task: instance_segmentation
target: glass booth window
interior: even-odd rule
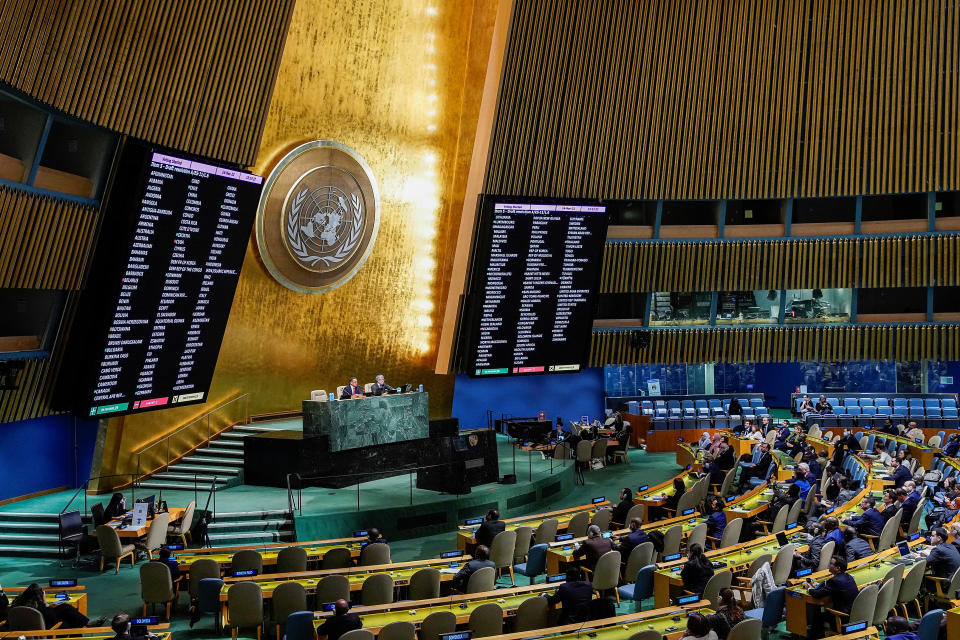
[[[815,323],[841,323],[850,321],[850,315],[852,296],[852,289],[798,289],[786,291],[785,318],[786,323],[810,324]]]
[[[780,303],[780,290],[748,290],[746,291],[727,291],[718,293],[716,325],[749,324],[774,324],[778,322]]]
[[[654,292],[651,301],[650,326],[672,327],[677,326],[704,325],[709,324],[712,296],[710,292]]]

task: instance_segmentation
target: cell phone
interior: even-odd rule
[[[786,535],[782,532],[778,532],[776,535],[776,539],[778,543],[782,546],[784,546],[789,543],[788,542]]]

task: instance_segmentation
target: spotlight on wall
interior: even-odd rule
[[[813,299],[820,299],[823,297],[823,293],[821,289],[813,289],[812,291],[812,295]]]

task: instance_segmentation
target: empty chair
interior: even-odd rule
[[[416,627],[412,622],[405,620],[397,620],[384,625],[377,636],[378,640],[416,640]]]
[[[349,579],[344,575],[329,575],[320,579],[317,584],[315,592],[315,597],[316,601],[321,603],[334,602],[339,599],[350,600],[350,588]]]
[[[872,620],[876,606],[879,589],[875,583],[862,588],[854,600],[849,612],[844,612],[827,607],[824,609],[835,617],[835,628],[840,629],[848,621]]]
[[[516,611],[514,622],[514,633],[530,631],[547,627],[548,623],[549,604],[546,598],[538,597],[529,597],[522,602]]]
[[[321,569],[330,569],[347,568],[352,566],[352,555],[350,549],[343,547],[339,547],[328,550],[322,557]]]
[[[600,509],[595,513],[591,519],[591,523],[599,527],[602,531],[606,531],[609,527],[611,519],[611,511],[605,508],[604,509]]]
[[[653,573],[656,568],[656,564],[647,564],[639,569],[636,573],[635,579],[633,583],[624,585],[617,588],[619,598],[623,600],[631,600],[634,602],[635,610],[640,610],[642,606],[642,601],[653,596]]]
[[[793,554],[796,549],[796,544],[787,544],[780,548],[776,555],[772,568],[775,583],[779,586],[784,585],[790,577],[790,573],[792,568]]]
[[[414,600],[421,600],[435,598],[439,597],[441,576],[439,570],[431,567],[427,567],[417,571],[411,576],[409,584],[409,599]]]
[[[566,532],[572,534],[576,538],[585,536],[587,527],[589,526],[589,513],[585,512],[578,512],[572,516],[568,522]]]
[[[502,608],[496,603],[486,603],[477,607],[471,612],[468,622],[468,627],[473,633],[473,638],[499,635],[502,633],[503,621],[503,615]]]
[[[220,578],[220,568],[219,563],[211,559],[202,558],[190,563],[188,589],[191,598],[199,595],[200,580],[207,578]]]
[[[552,458],[560,460],[568,460],[571,456],[571,452],[570,445],[566,442],[559,442],[554,449]]]
[[[513,563],[518,564],[524,562],[530,547],[533,529],[529,526],[520,526],[516,528],[516,538],[513,556]]]
[[[481,593],[493,590],[496,577],[496,570],[492,567],[483,567],[470,575],[467,585],[466,594],[477,593]]]
[[[191,500],[185,509],[183,516],[178,522],[168,525],[167,533],[167,537],[171,537],[180,538],[183,545],[186,547],[188,539],[190,539],[190,530],[192,526],[193,517],[195,512],[196,502]]]
[[[286,618],[285,625],[285,632],[283,636],[283,640],[315,640],[314,612],[305,610],[292,613]]]
[[[664,534],[664,539],[663,556],[675,555],[679,553],[681,538],[682,540],[682,525],[677,524],[670,527]]]
[[[592,581],[594,589],[602,593],[609,589],[616,589],[619,582],[621,555],[619,551],[609,551],[599,558],[593,572]],[[617,592],[616,597],[619,603],[619,595]]]
[[[755,640],[762,632],[763,623],[760,619],[747,618],[735,625],[730,631],[726,640]]]
[[[227,623],[231,628],[233,640],[236,640],[239,628],[257,627],[257,640],[260,640],[263,621],[263,597],[260,585],[254,582],[244,582],[233,583],[227,591],[228,611],[228,619]]]
[[[707,523],[703,522],[694,527],[694,528],[689,535],[686,543],[688,548],[694,544],[699,544],[701,547],[706,548]]]
[[[497,534],[494,538],[490,548],[490,560],[494,562],[498,571],[505,568],[508,569],[511,577],[511,583],[514,583],[513,570],[513,561],[516,542],[517,530],[506,530]]]
[[[361,551],[360,560],[359,564],[362,566],[370,566],[387,564],[391,563],[390,547],[386,544],[377,542],[366,545]]]
[[[547,544],[537,544],[530,548],[526,561],[515,565],[514,572],[525,576],[530,579],[530,584],[534,584],[536,577],[545,572],[546,568],[546,553],[549,547]]]
[[[378,573],[371,575],[364,580],[361,589],[361,602],[364,606],[386,604],[392,603],[394,594],[394,583],[393,578],[388,574]]]
[[[166,565],[160,562],[149,561],[140,567],[141,596],[144,602],[143,613],[145,617],[148,604],[160,603],[165,605],[165,618],[170,619],[171,605],[175,599],[177,593],[172,582],[170,571]]]
[[[199,581],[197,592],[198,611],[202,614],[214,614],[215,628],[219,633],[221,625],[221,609],[220,596],[224,583],[220,578],[204,578]]]
[[[556,538],[558,526],[558,520],[554,518],[550,518],[540,523],[534,533],[534,544],[547,544],[553,542]]]
[[[146,536],[142,542],[135,543],[136,548],[147,553],[149,559],[152,560],[155,552],[164,544],[167,537],[168,528],[170,517],[170,513],[161,513],[156,515],[151,523]]]
[[[762,626],[760,636],[763,640],[767,640],[770,630],[778,625],[783,618],[785,603],[785,599],[786,587],[781,586],[771,591],[767,596],[762,608],[745,610],[745,617],[752,619],[760,619]]]
[[[934,609],[927,612],[922,616],[917,632],[918,640],[937,640],[939,633],[942,618],[945,614],[944,610],[940,609]]]
[[[926,564],[926,560],[921,560],[910,567],[903,578],[897,600],[897,606],[902,607],[904,617],[909,617],[908,605],[912,603],[916,606],[918,616],[922,615],[922,612],[919,600],[919,596],[923,581]]]
[[[273,591],[271,611],[271,620],[276,630],[275,638],[280,638],[281,626],[286,623],[290,615],[307,609],[307,595],[303,586],[295,581],[286,581],[279,584]]]
[[[702,597],[702,599],[710,601],[711,608],[716,609],[719,602],[719,591],[724,588],[730,588],[732,581],[732,572],[729,570],[722,570],[715,573],[706,583]]]
[[[451,611],[435,611],[427,616],[422,622],[420,626],[420,640],[439,640],[440,634],[449,633],[455,631],[457,623],[457,615]]]
[[[582,440],[576,444],[576,463],[578,468],[589,470],[592,456],[592,443],[588,440]]]
[[[627,561],[623,576],[623,581],[627,583],[634,579],[637,573],[641,568],[654,562],[655,549],[652,542],[648,541],[635,546],[631,551]]]
[[[281,573],[299,572],[306,571],[308,558],[306,550],[302,547],[288,547],[283,549],[278,553],[277,560],[277,571]]]
[[[742,533],[743,519],[741,518],[735,518],[727,524],[719,542],[719,548],[722,548],[734,545],[738,543]]]
[[[241,550],[233,555],[231,561],[231,571],[248,570],[254,570],[258,576],[263,573],[262,557],[260,553],[254,550]]]
[[[644,504],[636,504],[630,508],[623,523],[615,523],[624,527],[630,524],[633,518],[638,518],[641,522],[644,521],[646,508]]]
[[[8,610],[7,631],[37,631],[46,630],[44,617],[40,611],[31,607],[23,606],[15,606]],[[56,626],[60,626],[59,622]]]
[[[102,525],[96,528],[97,537],[101,552],[100,571],[102,572],[106,561],[116,562],[115,573],[119,572],[120,561],[124,558],[129,557],[132,567],[135,563],[135,546],[131,544],[121,544],[119,537],[115,529],[107,525]]]
[[[340,637],[340,640],[375,640],[375,636],[369,629],[355,629],[347,632]]]
[[[876,626],[881,626],[886,619],[889,611],[893,609],[896,603],[896,599],[898,594],[896,581],[890,580],[883,583],[878,592],[875,608],[872,617],[867,621]]]

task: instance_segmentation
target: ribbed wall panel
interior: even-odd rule
[[[737,291],[755,289],[868,288],[892,287],[954,286],[960,282],[960,234],[930,234],[926,235],[808,239],[803,238],[741,241],[686,241],[608,242],[605,247],[601,279],[601,293],[630,293],[656,291]]]
[[[0,0],[0,80],[44,103],[95,124],[179,150],[247,166],[254,164],[294,0],[238,2],[157,0],[152,2],[129,0]]]
[[[485,185],[486,193],[565,197],[642,198],[754,198],[909,192],[960,189],[960,50],[960,9],[954,1],[905,2],[897,0],[757,0],[753,2],[705,2],[695,0],[525,0],[515,3]]]
[[[951,323],[900,325],[748,328],[663,329],[649,332],[649,347],[640,350],[636,330],[608,331],[594,331],[589,361],[590,366],[603,366],[609,364],[653,363],[760,362],[841,361],[894,359],[899,361],[934,360],[960,360],[960,325]]]

